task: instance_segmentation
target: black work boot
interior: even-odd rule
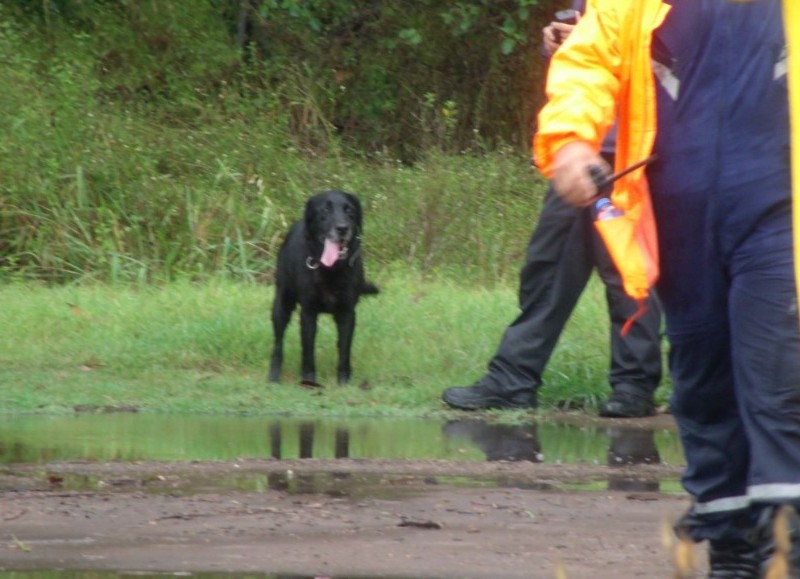
[[[640,396],[615,390],[609,398],[600,404],[599,413],[600,417],[621,418],[637,418],[651,416],[655,414],[655,407],[651,395]]]
[[[520,390],[505,395],[493,391],[483,384],[479,383],[469,387],[452,387],[445,390],[442,395],[443,401],[452,408],[463,410],[513,409],[526,409],[535,408],[537,404],[535,389]]]
[[[709,572],[708,579],[759,579],[762,559],[762,554],[756,545],[744,542],[734,543],[719,541],[709,541]]]
[[[763,577],[786,579],[800,579],[800,519],[795,509],[788,504],[780,507],[770,507],[764,511],[757,527],[757,536],[760,542]]]

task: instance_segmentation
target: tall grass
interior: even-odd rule
[[[58,135],[64,141],[50,152],[40,144],[36,169],[23,151],[0,157],[0,170],[8,177],[1,182],[2,264],[6,270],[57,280],[87,278],[114,282],[168,280],[187,275],[196,279],[218,274],[242,279],[259,279],[270,276],[277,248],[289,223],[301,216],[303,202],[310,193],[329,188],[341,188],[359,194],[365,207],[365,233],[370,258],[381,264],[400,262],[426,272],[457,272],[460,279],[483,283],[513,280],[545,188],[522,156],[505,151],[478,158],[431,153],[425,161],[410,168],[389,160],[358,162],[333,155],[314,159],[296,150],[288,149],[266,119],[230,120],[200,131],[148,126],[142,119],[98,118],[100,139],[74,143],[71,135]],[[27,135],[27,139],[49,141],[46,135]],[[116,132],[105,137],[110,123]]]
[[[30,278],[146,282],[189,277],[200,280],[215,275],[252,280],[270,277],[277,246],[288,224],[300,216],[305,196],[325,188],[344,188],[360,195],[366,206],[366,232],[371,258],[380,264],[403,263],[424,272],[457,272],[460,279],[489,284],[513,279],[545,187],[531,168],[527,153],[501,148],[483,155],[445,154],[435,145],[413,165],[402,164],[385,151],[345,151],[315,105],[314,79],[302,70],[274,88],[257,90],[229,37],[201,17],[214,3],[200,3],[188,23],[182,24],[177,4],[166,3],[145,31],[113,20],[122,16],[112,9],[104,10],[103,29],[88,34],[52,24],[46,41],[37,29],[8,18],[0,29],[0,82],[5,88],[0,93],[0,271]],[[418,119],[420,132],[439,121],[429,117]],[[303,128],[297,129],[297,110],[302,110]],[[307,146],[314,135],[322,146]]]

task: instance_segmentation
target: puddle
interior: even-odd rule
[[[674,428],[651,429],[624,425],[579,425],[562,422],[499,424],[471,419],[456,420],[324,419],[305,420],[293,418],[141,415],[126,413],[77,415],[66,417],[19,416],[0,417],[0,477],[6,464],[9,478],[0,482],[0,492],[15,492],[29,487],[12,472],[12,465],[51,465],[60,461],[115,462],[159,461],[187,463],[193,461],[234,461],[251,458],[300,459],[369,459],[444,460],[456,462],[514,461],[553,464],[626,466],[644,464],[683,465],[683,455]],[[644,481],[620,475],[599,483],[555,486],[521,478],[506,479],[480,478],[473,476],[432,478],[369,473],[315,471],[311,472],[230,470],[207,477],[197,473],[182,478],[179,484],[154,473],[144,476],[112,478],[44,466],[36,486],[76,491],[114,490],[180,494],[211,493],[225,489],[253,492],[276,490],[293,494],[325,494],[335,497],[400,498],[432,483],[462,486],[504,486],[520,488],[647,491],[681,492],[678,480]]]
[[[454,528],[477,528],[486,508],[506,522],[491,526],[495,530],[521,527],[524,516],[542,516],[547,521],[587,504],[583,495],[570,507],[573,490],[620,490],[646,502],[662,500],[656,493],[681,492],[674,469],[586,468],[582,465],[682,465],[683,458],[674,428],[649,429],[615,421],[584,424],[546,421],[510,425],[471,420],[318,419],[141,415],[128,413],[79,415],[66,417],[0,416],[0,501],[12,506],[2,518],[16,557],[0,560],[0,579],[114,579],[126,577],[171,577],[281,579],[362,579],[375,576],[353,574],[353,564],[343,567],[347,575],[312,575],[253,573],[160,573],[131,571],[129,567],[164,557],[157,569],[182,569],[192,548],[205,552],[219,535],[222,546],[234,546],[233,556],[244,558],[263,551],[269,540],[244,541],[253,528],[277,541],[259,568],[271,571],[281,557],[302,562],[283,569],[305,571],[316,568],[310,554],[333,548],[330,539],[363,530],[385,533],[387,517],[401,526],[444,529],[437,518],[454,517]],[[140,553],[118,549],[136,530]],[[292,542],[281,543],[286,536],[303,541],[302,551],[286,551]],[[73,566],[85,570],[94,563],[117,571],[59,570]],[[522,507],[512,489],[552,492],[526,494]],[[398,558],[397,575],[379,575],[403,579],[410,572]],[[487,550],[497,554],[508,547],[506,538]],[[141,514],[138,526],[122,528],[134,513]],[[233,564],[225,558],[213,558],[212,568]],[[38,567],[37,572],[8,569],[11,560],[21,569]],[[475,502],[475,496],[495,496],[485,504]],[[429,545],[423,542],[419,557],[427,556]],[[59,523],[51,529],[37,520]],[[248,491],[244,497],[229,491]]]
[[[134,490],[153,495],[194,496],[206,493],[215,494],[229,490],[234,491],[262,493],[269,491],[278,491],[291,495],[326,495],[332,498],[401,500],[406,497],[416,496],[429,485],[433,486],[447,482],[456,486],[497,486],[497,482],[490,479],[479,481],[473,477],[465,477],[460,481],[439,476],[422,476],[379,473],[325,472],[294,472],[288,469],[276,472],[244,472],[234,475],[217,473],[212,475],[184,474],[178,476],[164,477],[154,474],[121,478],[113,476],[90,475],[51,471],[44,474],[41,483],[33,489],[42,489],[81,492],[105,491],[109,492]],[[0,484],[0,493],[24,490],[14,486],[16,481],[12,478]]]
[[[54,461],[146,461],[234,460],[238,458],[343,458],[475,461],[525,461],[562,464],[606,464],[611,465],[657,463],[673,465],[685,464],[675,429],[652,429],[614,424],[610,426],[594,424],[582,426],[568,423],[548,422],[513,425],[488,423],[476,420],[312,419],[262,417],[145,415],[128,413],[78,415],[63,417],[24,416],[0,416],[0,464],[43,464]]]

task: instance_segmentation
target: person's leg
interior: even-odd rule
[[[730,334],[725,324],[681,335],[670,334],[670,365],[674,387],[671,403],[679,428],[687,464],[683,479],[684,487],[693,499],[692,505],[676,526],[678,533],[697,541],[707,540],[709,544],[710,579],[757,579],[762,556],[754,535],[758,515],[751,508],[746,485],[751,456],[745,429],[742,422],[735,390],[731,356]]]
[[[694,540],[723,540],[740,538],[738,526],[730,523],[749,509],[746,485],[746,476],[749,465],[749,450],[736,399],[730,354],[730,337],[728,329],[722,324],[693,334],[679,335],[670,334],[670,365],[674,386],[671,404],[678,423],[687,464],[683,479],[684,487],[694,500],[690,515],[683,520],[684,528]]]
[[[486,375],[473,386],[448,388],[443,392],[443,400],[452,407],[469,410],[474,409],[513,407],[531,407],[536,405],[536,392],[541,382],[541,377],[559,337],[587,282],[593,266],[587,236],[589,230],[588,211],[566,205],[550,187],[536,227],[528,244],[526,261],[520,273],[519,303],[521,311],[518,316],[505,330],[495,355],[489,362]]]
[[[691,195],[653,197],[658,222],[661,275],[657,288],[666,318],[666,330],[670,345],[669,364],[673,385],[671,408],[678,425],[687,465],[681,482],[692,499],[692,506],[676,526],[676,531],[696,541],[709,540],[710,578],[758,578],[759,554],[751,536],[755,522],[747,493],[747,478],[750,462],[750,451],[738,404],[731,355],[731,334],[729,324],[729,277],[713,237],[703,192]]]
[[[740,410],[750,446],[750,457],[747,492],[762,523],[760,531],[767,555],[771,545],[772,518],[778,506],[786,503],[800,507],[800,371],[800,324],[798,314],[790,208],[788,204],[763,222],[734,251],[731,260],[731,300],[730,307],[733,367]],[[800,573],[800,548],[795,535],[795,548],[792,556],[795,576]]]
[[[606,417],[638,417],[651,415],[655,412],[654,393],[662,377],[661,328],[661,305],[654,295],[646,299],[644,313],[631,324],[626,334],[622,335],[622,330],[627,321],[637,312],[639,304],[625,293],[621,278],[601,238],[595,231],[592,235],[594,259],[598,274],[605,286],[610,323],[610,360],[609,382],[612,388],[611,397],[600,405],[599,414]]]

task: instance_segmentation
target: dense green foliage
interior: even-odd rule
[[[452,271],[482,284],[513,279],[544,188],[529,165],[527,147],[542,65],[537,50],[540,22],[551,14],[549,3],[527,0],[396,3],[392,2],[239,0],[52,0],[34,3],[18,0],[0,4],[0,176],[0,268],[4,273],[51,279],[164,280],[188,275],[198,278],[219,274],[251,278],[269,278],[277,244],[309,193],[326,187],[346,188],[361,195],[367,207],[368,259],[384,266],[401,261],[424,272]]]

